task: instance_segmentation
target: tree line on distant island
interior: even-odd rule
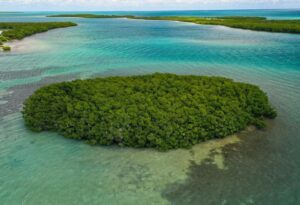
[[[154,74],[142,76],[98,78],[94,79],[78,80],[54,84],[40,88],[24,102],[23,116],[26,124],[32,131],[55,131],[69,138],[84,140],[92,144],[110,145],[115,144],[120,146],[154,148],[161,150],[166,150],[178,148],[187,148],[200,142],[211,139],[222,138],[245,129],[248,125],[253,125],[263,129],[266,125],[263,118],[275,118],[277,114],[273,107],[269,103],[267,95],[258,87],[250,84],[235,82],[229,79],[218,77],[192,76],[180,76],[172,74]]]
[[[287,33],[300,33],[300,20],[296,19],[297,20],[269,20],[264,17],[242,17],[238,16],[222,17],[196,17],[174,16],[151,16],[153,17],[145,16],[119,15],[107,15],[85,14],[62,14],[58,15],[52,15],[47,17],[69,17],[92,18],[127,18],[132,19],[155,20],[165,20],[186,22],[209,25],[221,25],[233,28],[237,28],[258,31],[274,32]]]
[[[4,43],[9,41],[12,40],[19,40],[37,33],[45,32],[52,29],[69,27],[72,26],[76,26],[77,24],[70,22],[18,22],[0,22],[0,29],[4,31],[0,34],[0,48],[1,46],[4,51],[9,51],[10,47],[9,46],[5,46]]]

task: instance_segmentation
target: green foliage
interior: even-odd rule
[[[3,51],[7,52],[10,51],[11,51],[11,47],[9,46],[2,46]]]
[[[217,25],[221,25],[233,28],[237,28],[244,29],[259,31],[275,32],[288,33],[300,33],[300,20],[269,20],[263,17],[243,17],[239,16],[227,17],[211,17],[213,18],[205,17],[191,17],[169,16],[162,16],[146,17],[128,16],[106,15],[84,14],[63,14],[61,15],[54,15],[48,17],[70,17],[93,18],[128,18],[133,19],[156,20],[169,20],[174,21],[189,22],[198,24]]]
[[[219,17],[211,18],[189,17],[139,17],[140,19],[151,20],[169,20],[176,21],[189,22],[198,24],[217,25],[221,25],[233,28],[237,28],[244,29],[259,31],[275,32],[290,33],[300,33],[300,20],[268,20],[262,17]]]
[[[4,52],[5,51],[9,51],[12,49],[8,46],[3,45],[3,43],[8,41],[17,39],[19,40],[37,33],[45,32],[52,29],[69,27],[72,26],[76,26],[76,24],[71,22],[48,22],[38,23],[18,22],[0,22],[0,29],[6,29],[0,35],[0,45]]]
[[[88,14],[61,14],[57,15],[50,15],[46,17],[69,17],[86,18],[126,18],[135,17],[131,15],[104,15]]]
[[[9,39],[1,35],[0,36],[0,42],[7,42],[8,40]]]
[[[45,32],[52,29],[68,27],[72,26],[76,26],[76,24],[71,22],[44,22],[40,23],[18,22],[0,22],[0,29],[6,29],[0,36],[0,41],[4,42],[10,40],[18,39],[22,39],[25,37],[38,33]]]
[[[263,128],[264,124],[263,118],[276,118],[276,111],[270,106],[266,94],[256,86],[248,84],[235,82],[229,79],[218,77],[192,76],[182,76],[171,74],[154,74],[141,76],[100,78],[59,83],[50,85],[39,89],[24,102],[23,116],[26,124],[33,131],[56,131],[69,138],[85,140],[92,144],[110,145],[115,144],[120,146],[139,147],[150,147],[165,150],[177,148],[187,148],[202,141],[228,136],[244,129],[251,124]]]
[[[0,46],[2,46],[4,42],[7,42],[9,40],[7,38],[1,35],[0,36]]]
[[[258,129],[262,129],[266,128],[266,125],[265,120],[264,122],[262,118],[257,118],[253,120],[252,123],[252,124],[258,128]]]

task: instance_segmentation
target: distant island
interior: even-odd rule
[[[269,103],[267,95],[257,86],[233,81],[225,78],[187,75],[163,74],[156,74],[136,76],[98,78],[58,83],[42,87],[25,101],[22,113],[27,127],[34,131],[53,131],[59,133],[68,138],[83,140],[91,144],[112,145],[141,148],[154,148],[160,150],[167,150],[179,148],[188,148],[203,141],[225,137],[243,130],[250,124],[263,129],[266,125],[264,119],[268,118],[272,119],[276,117],[276,111]]]
[[[24,13],[24,12],[10,11],[0,11],[0,14],[11,14],[20,13]]]
[[[92,18],[125,18],[132,19],[155,20],[165,20],[174,21],[187,22],[199,24],[212,25],[220,25],[229,27],[234,28],[244,29],[258,31],[274,32],[285,33],[300,33],[300,20],[269,20],[263,17],[241,17],[237,16],[227,17],[195,17],[173,16],[157,16],[149,17],[145,16],[119,15],[106,15],[84,14],[63,14],[59,15],[51,15],[47,17],[69,17]]]
[[[0,32],[0,49],[1,47],[3,51],[9,51],[12,49],[8,46],[4,45],[4,43],[13,40],[19,40],[37,33],[45,32],[52,29],[69,27],[72,26],[76,26],[77,24],[70,22],[44,22],[40,23],[32,22],[0,22],[0,30],[4,30]]]

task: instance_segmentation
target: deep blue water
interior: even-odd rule
[[[207,26],[165,21],[153,21],[118,19],[104,19],[56,18],[55,21],[73,21],[78,23],[77,27],[54,30],[11,43],[12,52],[0,54],[0,204],[132,204],[222,204],[295,205],[300,204],[300,135],[300,51],[300,35],[259,32],[228,28],[219,26]],[[277,119],[269,122],[267,130],[244,133],[218,141],[213,141],[196,146],[191,150],[179,150],[163,153],[150,150],[139,150],[112,147],[90,146],[83,143],[65,139],[55,133],[32,133],[25,128],[19,109],[24,99],[40,86],[58,81],[100,76],[145,74],[155,72],[165,72],[181,74],[212,75],[228,77],[238,81],[247,82],[259,85],[268,95],[279,114]],[[115,14],[153,15],[242,16],[264,16],[270,18],[296,19],[300,17],[299,10],[237,10],[233,11],[180,11],[158,12],[109,12]],[[28,13],[0,14],[0,21],[54,21],[44,16],[55,13],[32,12]]]

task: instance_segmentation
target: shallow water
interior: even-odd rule
[[[288,204],[295,205],[300,203],[300,135],[300,90],[300,35],[283,34],[248,31],[217,26],[201,26],[193,24],[163,21],[151,21],[120,19],[75,19],[66,19],[79,23],[78,27],[54,30],[11,43],[13,49],[12,53],[0,53],[0,204],[169,204]],[[267,92],[273,105],[277,108],[279,115],[277,119],[269,122],[268,130],[244,133],[221,140],[209,142],[196,146],[191,150],[180,150],[163,153],[152,150],[140,150],[112,147],[90,146],[76,141],[65,139],[53,133],[32,133],[25,128],[19,110],[24,99],[40,86],[54,82],[98,76],[142,74],[154,72],[168,72],[182,74],[213,75],[229,77],[239,81],[257,84]],[[20,14],[1,14],[0,21],[50,21],[54,19],[44,18],[45,13],[22,13]],[[273,11],[263,15],[274,18],[299,18],[299,12]],[[159,15],[169,15],[167,12]],[[190,14],[183,11],[183,15]],[[67,20],[60,18],[54,20]]]

